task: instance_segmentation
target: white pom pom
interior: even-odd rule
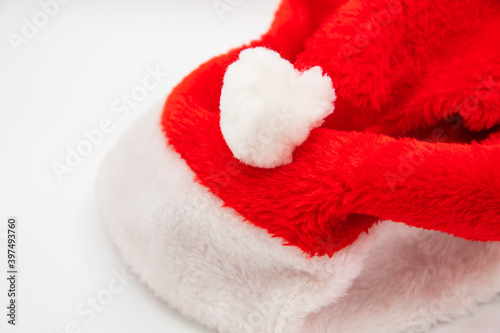
[[[238,60],[229,66],[225,74],[220,103],[221,118],[220,123],[221,129],[226,142],[236,158],[249,165],[264,168],[271,168],[291,163],[294,149],[305,141],[312,129],[321,125],[325,117],[334,111],[335,92],[331,80],[327,75],[323,75],[320,67],[314,67],[302,73],[296,70],[291,63],[284,59],[276,52],[265,48],[260,47],[241,51]]]

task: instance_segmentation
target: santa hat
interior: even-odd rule
[[[100,211],[113,239],[128,264],[160,296],[189,317],[222,332],[304,332],[379,333],[426,331],[434,324],[468,313],[475,304],[491,300],[500,290],[500,118],[500,3],[484,0],[417,1],[413,0],[333,0],[327,1],[283,0],[271,28],[261,39],[208,61],[184,79],[170,94],[163,108],[158,106],[137,123],[104,160],[97,182]]]

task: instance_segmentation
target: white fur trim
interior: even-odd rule
[[[220,123],[221,129],[226,142],[236,158],[247,164],[257,167],[270,168],[291,163],[294,149],[305,141],[312,129],[321,125],[325,117],[334,111],[335,92],[331,79],[317,66],[301,73],[291,63],[284,59],[275,51],[259,47],[241,51],[238,60],[229,66],[226,71],[220,101],[221,118]]]
[[[264,230],[254,227],[231,209],[221,207],[222,202],[193,180],[194,174],[180,157],[167,145],[159,124],[161,104],[130,130],[103,162],[97,181],[97,196],[102,218],[124,259],[156,294],[177,308],[185,315],[222,332],[285,332],[289,333],[318,332],[373,333],[426,332],[431,324],[465,314],[475,303],[490,300],[500,289],[500,243],[470,242],[437,232],[416,229],[392,222],[384,222],[371,229],[369,236],[363,236],[351,246],[335,254],[332,258],[322,257],[309,259],[295,247],[282,246],[279,239],[270,237]]]

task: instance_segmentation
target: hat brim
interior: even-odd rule
[[[426,331],[433,324],[465,314],[474,304],[492,299],[500,290],[500,243],[483,243],[466,241],[440,232],[423,230],[388,221],[379,223],[349,246],[329,257],[309,257],[296,247],[283,246],[282,241],[248,222],[231,208],[223,207],[223,202],[195,180],[195,175],[180,156],[168,145],[160,123],[162,108],[160,103],[148,111],[124,136],[103,161],[97,179],[97,197],[102,219],[125,261],[156,294],[178,309],[185,315],[222,332],[333,332],[356,333]]]

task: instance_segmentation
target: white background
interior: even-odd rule
[[[0,247],[3,272],[5,272],[6,218],[12,215],[19,219],[18,240],[19,290],[18,327],[6,326],[6,280],[0,275],[1,332],[63,332],[67,323],[74,322],[82,332],[210,332],[183,318],[162,301],[157,300],[146,287],[134,280],[113,296],[112,300],[90,320],[77,314],[77,308],[108,288],[116,273],[122,273],[123,265],[100,223],[93,198],[93,182],[99,162],[124,130],[152,103],[164,98],[175,84],[198,65],[214,56],[258,37],[267,30],[278,0],[255,0],[227,1],[236,5],[229,11],[218,13],[212,0],[121,0],[95,1],[73,0],[61,6],[49,21],[16,49],[9,40],[15,34],[21,36],[26,20],[30,22],[41,12],[39,1],[0,0]],[[101,119],[111,119],[114,128],[71,173],[64,174],[60,183],[51,166],[56,161],[64,163],[68,147],[74,149],[84,138],[82,131],[97,128]],[[441,333],[463,332],[500,333],[500,301],[481,307],[476,317],[465,318],[435,331]],[[157,88],[149,92],[146,99],[121,119],[111,106],[143,81],[148,67],[170,73]]]

